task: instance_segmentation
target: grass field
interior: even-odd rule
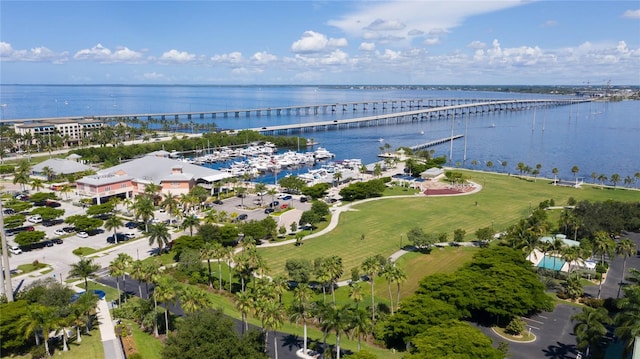
[[[461,228],[467,232],[465,240],[473,240],[475,231],[480,228],[493,226],[495,232],[501,231],[525,216],[542,201],[553,199],[557,205],[565,205],[571,196],[578,201],[583,200],[602,201],[607,200],[632,201],[640,201],[640,191],[617,189],[600,189],[600,187],[586,186],[581,189],[549,185],[549,180],[539,179],[535,181],[521,179],[515,176],[460,170],[473,181],[484,187],[480,192],[466,196],[390,198],[353,205],[353,210],[340,215],[339,226],[324,236],[305,241],[304,245],[297,247],[293,245],[260,249],[270,269],[270,274],[283,274],[285,261],[290,258],[301,257],[311,260],[315,258],[336,255],[342,257],[345,274],[342,279],[347,279],[352,268],[360,265],[366,257],[378,254],[388,257],[399,249],[402,237],[403,245],[407,245],[405,233],[413,227],[419,227],[428,233],[447,232],[452,239],[454,229]],[[363,234],[365,239],[361,240]]]

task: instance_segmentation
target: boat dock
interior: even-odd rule
[[[464,135],[460,134],[452,136],[443,138],[424,143],[409,147],[410,149],[414,151],[427,148],[434,146],[451,141],[464,137]]]

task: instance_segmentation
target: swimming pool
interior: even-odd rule
[[[549,256],[545,255],[542,259],[537,265],[539,268],[543,268],[557,271],[561,270],[564,265],[566,261],[562,259],[557,257]]]

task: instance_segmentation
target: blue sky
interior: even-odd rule
[[[531,85],[558,84],[629,85],[640,85],[640,1],[418,1],[95,1],[2,1],[0,5],[0,82],[6,84],[413,84],[419,85],[440,84],[516,84]]]

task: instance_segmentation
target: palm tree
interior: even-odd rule
[[[30,167],[29,163],[25,158],[19,162],[14,175],[13,182],[15,184],[20,184],[23,192],[27,183],[28,185],[30,178],[29,174],[30,172]]]
[[[145,275],[144,270],[144,264],[145,263],[140,260],[136,260],[132,262],[130,270],[130,275],[133,279],[138,281],[139,297],[143,298],[141,286],[143,280]]]
[[[155,203],[158,196],[158,193],[162,190],[162,186],[151,182],[151,183],[146,184],[144,190],[144,194]]]
[[[307,354],[307,321],[310,317],[309,302],[313,294],[310,288],[306,285],[302,285],[295,288],[293,296],[293,302],[290,308],[290,320],[293,322],[297,322],[300,318],[303,323],[303,353]]]
[[[274,347],[274,358],[277,359],[278,357],[278,353],[277,349],[278,347],[276,331],[282,324],[284,320],[285,316],[285,312],[282,306],[282,304],[277,301],[273,300],[268,300],[260,304],[262,308],[261,307],[260,313],[262,325],[265,333],[265,345],[268,341],[268,333],[270,329],[273,333]]]
[[[253,299],[250,293],[246,291],[241,291],[235,294],[235,305],[237,309],[241,312],[242,328],[242,334],[248,331],[248,327],[247,316],[253,307]]]
[[[372,315],[372,322],[375,322],[375,307],[374,284],[375,276],[380,272],[381,268],[381,264],[385,262],[384,258],[379,255],[375,256],[372,256],[365,259],[361,267],[364,273],[366,273],[369,277],[370,282],[371,286],[371,297],[372,303],[371,307]]]
[[[22,318],[20,326],[25,334],[25,338],[34,334],[36,338],[36,345],[39,345],[38,332],[43,333],[45,349],[48,356],[51,356],[48,340],[50,331],[55,324],[56,318],[56,308],[44,306],[36,303],[29,306],[27,311],[27,315]]]
[[[615,243],[609,236],[606,232],[602,231],[597,231],[594,236],[594,246],[593,250],[595,254],[601,255],[601,260],[600,264],[604,267],[604,259],[605,255],[611,257],[615,252]],[[598,300],[600,297],[603,277],[604,273],[603,273],[600,278],[599,288],[598,293]]]
[[[218,265],[219,269],[218,274],[220,281],[219,289],[221,289],[221,277],[220,272],[221,274],[220,256],[219,256],[222,245],[218,242],[206,242],[200,250],[200,258],[207,261],[208,271],[208,277],[209,287],[213,288],[212,276],[211,265],[210,261],[212,257],[218,258]]]
[[[42,173],[46,178],[47,181],[51,181],[51,180],[55,174],[55,172],[48,166],[44,166],[42,169]]]
[[[168,244],[171,237],[167,225],[164,223],[159,223],[150,226],[148,233],[149,233],[149,245],[158,244],[158,255],[161,255],[164,247]]]
[[[326,262],[326,268],[329,279],[329,283],[331,287],[331,292],[334,305],[335,303],[335,292],[334,288],[337,281],[343,274],[343,269],[342,258],[334,255],[326,259],[325,264]]]
[[[148,224],[150,219],[154,218],[154,206],[152,200],[145,196],[138,196],[132,206],[134,212],[135,220],[142,219],[145,224],[145,231],[148,232],[149,230],[149,226]]]
[[[610,178],[610,182],[612,182],[614,186],[614,190],[615,189],[618,182],[620,182],[621,178],[619,174],[617,173],[613,173]]]
[[[124,282],[127,271],[133,259],[128,254],[124,253],[119,253],[117,257],[110,263],[109,270],[109,274],[114,277],[115,277],[117,286],[118,296],[118,305],[121,306],[121,297],[119,281],[121,276]],[[126,301],[126,294],[125,296],[125,303]],[[126,293],[126,286],[125,291]]]
[[[33,178],[35,179],[32,179],[30,184],[32,189],[32,190],[40,192],[44,187],[44,185],[42,180],[38,178]]]
[[[626,262],[627,258],[632,256],[636,254],[638,249],[635,243],[629,239],[624,239],[619,241],[616,245],[615,250],[616,255],[623,257],[623,263],[622,278],[619,284],[618,297],[620,293],[620,289],[622,286],[624,281],[624,277],[626,273]]]
[[[552,172],[554,176],[554,184],[556,184],[557,180],[557,176],[559,172],[558,168],[554,167],[552,170]]]
[[[577,348],[582,350],[586,348],[585,357],[589,357],[590,351],[592,349],[599,349],[600,342],[607,332],[605,325],[611,324],[612,321],[608,314],[607,310],[603,307],[595,309],[590,307],[584,307],[582,312],[571,317],[572,322],[576,322],[574,329],[577,341]]]
[[[577,166],[573,166],[571,169],[571,171],[574,175],[574,178],[577,182],[577,175],[579,171],[579,167]]]
[[[164,303],[165,305],[165,334],[168,335],[169,333],[169,304],[175,304],[178,297],[178,290],[177,283],[170,277],[161,277],[156,284],[154,288],[153,295],[154,301]]]
[[[640,335],[640,285],[628,285],[624,288],[625,296],[617,302],[618,307],[620,310],[614,319],[616,326],[614,334],[625,343],[624,354],[625,359],[632,352],[634,343]]]
[[[351,317],[351,334],[357,337],[358,343],[357,350],[360,351],[361,349],[361,338],[366,335],[372,331],[372,323],[366,310],[367,309],[355,307],[350,317]]]
[[[85,292],[88,292],[88,278],[92,278],[95,277],[95,272],[101,268],[98,264],[94,264],[91,258],[82,258],[80,261],[71,265],[71,269],[68,276],[83,278],[85,285]]]
[[[194,227],[198,228],[200,225],[200,221],[198,217],[194,215],[189,215],[184,218],[181,227],[183,230],[189,228],[190,232],[190,236],[193,236],[193,229]]]
[[[604,184],[608,179],[608,177],[604,174],[600,174],[598,177],[599,182],[600,180],[601,185],[601,189],[603,188]]]
[[[163,201],[160,204],[161,207],[165,209],[170,216],[170,219],[173,220],[173,215],[178,206],[178,196],[174,195],[169,191],[164,195],[164,197]]]
[[[235,253],[234,254],[234,249],[231,247],[223,247],[222,251],[224,260],[228,267],[228,290],[230,294],[232,291],[232,278],[233,270],[232,265]]]
[[[346,333],[350,327],[351,323],[350,315],[348,306],[338,307],[333,305],[330,306],[326,316],[323,318],[322,327],[330,330],[334,330],[336,334],[336,358],[340,359],[340,340],[341,334]]]
[[[206,292],[198,288],[187,286],[182,288],[179,294],[180,305],[184,312],[188,314],[192,314],[199,310],[208,306],[211,304],[210,298]]]
[[[364,295],[362,291],[362,286],[361,288],[360,283],[356,282],[357,283],[351,283],[349,290],[349,298],[355,302],[357,308],[359,307],[359,303],[364,299]]]
[[[111,215],[104,223],[104,225],[105,229],[109,231],[113,230],[113,234],[116,245],[117,244],[119,243],[117,234],[117,230],[122,227],[123,227],[123,222],[120,218],[115,215]]]
[[[73,190],[69,184],[63,184],[60,189],[59,191],[64,194],[65,194],[65,197],[68,201],[69,197],[69,193],[73,191]]]

